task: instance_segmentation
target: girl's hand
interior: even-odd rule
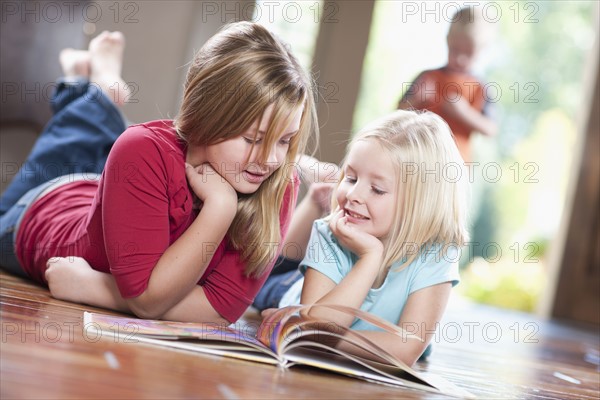
[[[237,204],[237,193],[233,187],[207,163],[194,167],[186,162],[186,176],[189,184],[196,196],[205,204],[209,198],[218,200],[222,204],[227,204],[227,200],[231,199],[233,203]]]
[[[52,257],[47,262],[47,268],[45,272],[45,277],[52,296],[58,299],[80,303],[89,303],[90,291],[88,283],[92,280],[90,274],[93,274],[93,270],[87,261],[79,257],[69,257],[65,258],[59,257]]]
[[[361,258],[368,255],[377,255],[379,258],[383,252],[383,244],[379,239],[361,230],[349,223],[344,215],[344,211],[338,207],[329,222],[329,226],[335,236],[342,245],[350,250]]]
[[[325,214],[330,212],[331,206],[331,195],[336,185],[332,183],[319,183],[321,182],[311,184],[308,190],[308,195],[312,202],[312,203],[316,205],[319,210],[321,215]]]

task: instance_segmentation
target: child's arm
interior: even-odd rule
[[[314,157],[303,154],[297,157],[296,162],[302,180],[309,185],[316,183],[337,183],[340,173],[340,168],[335,164],[318,160]]]
[[[331,218],[329,225],[333,233],[343,246],[349,249],[358,256],[358,260],[347,275],[337,285],[329,278],[322,273],[310,268],[306,271],[301,298],[301,304],[337,304],[357,308],[361,307],[369,291],[380,275],[383,251],[383,243],[373,236],[357,230],[347,224],[346,218],[342,217],[343,211],[339,209]],[[355,319],[351,316],[345,315],[333,315],[318,309],[310,310],[309,315],[330,321],[342,326],[349,327]]]
[[[464,125],[471,131],[476,131],[486,136],[495,136],[497,132],[497,126],[493,119],[488,117],[477,109],[472,107],[465,97],[461,96],[447,95],[440,93],[440,84],[428,74],[423,73],[418,76],[399,102],[398,109],[410,110],[414,109],[419,110],[428,109],[439,114],[442,118],[455,119]],[[444,90],[448,90],[447,86]]]
[[[180,320],[223,323],[224,318],[211,306],[203,290],[195,287],[212,259],[214,249],[223,239],[237,211],[237,195],[234,189],[209,166],[206,164],[195,168],[187,165],[186,172],[188,182],[196,194],[203,202],[203,208],[185,232],[163,252],[152,270],[145,289],[137,297],[123,298],[117,287],[114,276],[92,270],[85,261],[89,271],[85,274],[75,274],[69,277],[64,268],[60,269],[49,268],[46,275],[52,294],[59,298],[124,311],[130,311],[139,317],[155,319],[175,317]],[[112,193],[107,190],[105,194],[106,198]],[[128,199],[131,203],[135,204],[135,199]],[[188,306],[193,303],[196,308]]]
[[[204,273],[212,258],[212,254],[209,249],[213,249],[217,246],[207,246],[203,244],[218,244],[223,240],[237,211],[237,195],[234,189],[206,163],[198,167],[186,166],[186,176],[192,189],[203,203],[201,211],[189,227],[174,243],[169,246],[159,259],[152,271],[146,289],[137,297],[126,299],[128,305],[137,316],[144,318],[163,318],[164,314],[190,294]],[[205,322],[211,321],[217,314],[213,309],[209,315],[196,314],[195,318],[199,318]],[[198,300],[203,303],[207,301],[203,291],[199,292],[194,291],[203,297]]]
[[[94,270],[83,258],[74,257],[54,258],[49,260],[45,276],[52,296],[58,299],[91,305],[123,312],[133,313],[127,301],[121,296],[113,276],[109,274]],[[163,315],[163,319],[187,322],[202,322],[229,323],[214,310],[206,298],[201,287],[197,286],[190,291],[182,300]]]
[[[50,291],[53,297],[62,300],[76,302],[109,309],[126,312],[132,312],[126,302],[121,296],[118,290],[114,277],[109,274],[94,270],[85,259],[78,257],[70,257],[62,258],[56,257],[48,260],[45,276]]]
[[[329,209],[331,194],[334,187],[334,183],[315,183],[310,185],[307,194],[294,211],[290,225],[284,241],[282,255],[288,258],[296,260],[301,260],[304,256],[310,237],[312,225],[315,220],[322,217]]]
[[[443,101],[442,108],[444,114],[457,120],[463,123],[472,131],[476,131],[486,136],[495,136],[497,133],[497,125],[493,120],[470,105],[467,100],[461,97],[456,101]]]
[[[331,201],[331,195],[339,176],[340,171],[338,166],[334,164],[320,161],[313,157],[304,154],[297,157],[296,161],[302,181],[308,184],[308,190],[302,201],[298,205],[294,211],[288,232],[284,240],[282,255],[288,258],[296,260],[301,260],[304,256],[310,237],[313,222],[317,219],[322,217],[330,211]]]
[[[380,331],[359,331],[362,335],[406,364],[410,367],[416,362],[432,339],[445,310],[448,301],[452,286],[451,282],[446,282],[421,289],[409,295],[398,325],[409,333],[419,336],[424,342],[414,339],[405,339]],[[366,358],[373,357],[369,352],[359,352],[355,346],[351,346],[343,341],[334,342],[341,350],[345,350]]]

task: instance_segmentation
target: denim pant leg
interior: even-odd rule
[[[15,250],[14,246],[18,227],[23,215],[29,206],[38,196],[42,192],[51,184],[47,183],[39,186],[29,191],[16,202],[7,212],[0,216],[0,267],[16,275],[24,277],[27,276],[20,264],[15,254]]]
[[[50,100],[50,104],[54,115],[58,114],[63,109],[71,102],[85,95],[89,88],[90,84],[89,80],[86,78],[59,78],[56,82],[56,87],[51,99]]]
[[[265,283],[257,295],[253,303],[253,306],[260,311],[270,308],[278,308],[280,302],[282,298],[292,285],[302,277],[300,270],[294,270],[279,274],[271,274],[267,279]]]
[[[98,87],[84,80],[70,83],[59,82],[52,104],[55,114],[37,140],[28,157],[7,188],[0,199],[0,216],[5,213],[26,193],[39,185],[64,175],[83,172],[102,173],[109,152],[116,139],[126,128],[124,118],[113,102],[101,92]]]

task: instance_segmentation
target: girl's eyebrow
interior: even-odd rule
[[[300,131],[298,130],[294,130],[296,131],[289,132],[283,135],[282,137],[292,136],[298,133]],[[258,130],[257,133],[264,136],[265,134],[266,136],[266,132],[262,130]]]
[[[381,181],[385,183],[392,183],[388,178],[387,176],[374,173],[372,173],[368,175],[372,180],[377,181]],[[350,169],[353,172],[355,172],[355,170],[348,162],[345,167]]]

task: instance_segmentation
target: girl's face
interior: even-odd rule
[[[395,166],[385,150],[373,139],[360,140],[353,144],[348,154],[344,168],[344,178],[336,190],[336,199],[346,218],[348,223],[359,229],[380,239],[385,238],[389,233],[393,223],[394,213],[398,200]]]
[[[276,171],[285,161],[291,139],[298,133],[303,109],[302,107],[293,112],[293,119],[289,126],[281,131],[278,139],[269,150],[267,162],[260,164],[257,160],[261,152],[264,140],[263,139],[269,127],[273,111],[272,104],[265,111],[261,119],[256,121],[248,130],[237,137],[212,145],[204,146],[188,151],[188,158],[187,162],[195,166],[204,163],[209,163],[238,193],[247,194],[256,192],[262,183]]]

